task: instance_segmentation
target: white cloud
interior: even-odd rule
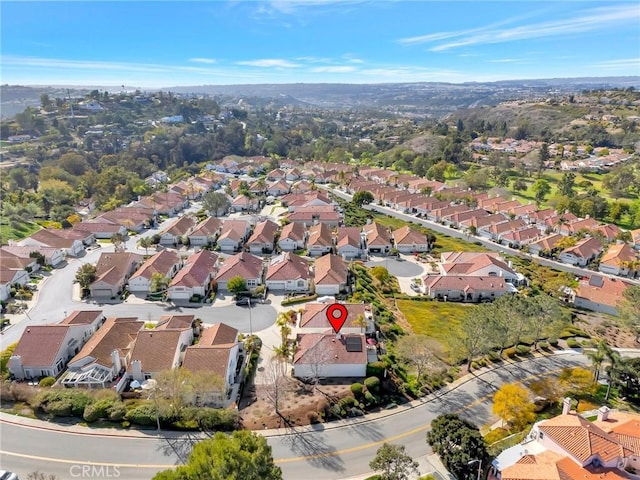
[[[626,69],[635,68],[636,72],[640,72],[640,58],[631,58],[629,59],[619,59],[601,62],[592,65],[593,67],[603,69]]]
[[[314,73],[346,73],[355,72],[356,68],[352,66],[325,66],[321,67],[313,67],[310,71]]]
[[[521,60],[517,59],[510,58],[506,58],[504,59],[499,59],[489,60],[490,63],[511,63],[518,62]]]
[[[216,63],[216,60],[215,59],[199,57],[189,58],[190,63],[191,62],[207,64],[212,64]]]
[[[443,51],[464,46],[483,44],[491,44],[522,40],[566,35],[576,33],[582,33],[610,28],[615,24],[636,22],[640,21],[640,9],[635,5],[621,5],[614,7],[598,8],[585,11],[579,16],[556,21],[542,22],[526,25],[501,29],[483,30],[475,34],[454,35],[460,39],[446,43],[442,43],[429,49],[434,52]]]
[[[243,61],[239,61],[235,63],[238,65],[251,66],[255,67],[274,68],[295,68],[301,65],[282,59],[257,59],[259,60]]]

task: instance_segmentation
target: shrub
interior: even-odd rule
[[[350,388],[352,393],[357,397],[361,396],[363,392],[363,385],[360,383],[353,383]]]
[[[191,407],[183,409],[179,422],[183,428],[198,428],[202,430],[212,430],[228,431],[236,429],[238,425],[238,415],[236,411],[228,409],[218,409],[206,407]]]
[[[529,346],[523,345],[518,345],[516,348],[516,353],[519,355],[527,355],[529,354],[531,349]]]
[[[127,412],[126,408],[123,403],[119,402],[112,404],[111,408],[109,411],[108,420],[114,422],[118,422],[123,421],[125,417]]]
[[[511,348],[507,348],[503,351],[503,355],[507,358],[511,358],[515,356],[516,354],[516,348],[514,347],[509,347]]]
[[[15,401],[20,402],[24,402],[32,405],[32,402],[38,393],[35,389],[28,385],[23,383],[13,383],[10,387],[10,391],[11,395]]]
[[[53,377],[52,377],[48,376],[50,377],[45,377],[40,380],[39,382],[39,386],[42,387],[50,387],[54,385],[56,381],[57,380]]]
[[[366,391],[364,395],[364,397],[366,404],[371,405],[376,405],[378,402],[377,398],[370,392],[368,391]]]
[[[83,415],[84,420],[89,423],[94,422],[102,418],[107,418],[111,409],[113,405],[113,400],[109,399],[104,399],[95,402],[86,406]]]
[[[375,393],[378,391],[380,384],[380,379],[377,377],[373,376],[365,379],[364,384],[368,391]]]
[[[73,389],[52,389],[39,393],[33,400],[32,405],[34,409],[41,409],[45,412],[57,416],[82,416],[87,405],[93,402],[93,398],[84,391]]]
[[[386,369],[384,362],[376,361],[377,362],[368,363],[366,369],[366,373],[367,377],[375,376],[379,378],[383,376]]]
[[[539,342],[538,344],[538,348],[540,349],[547,350],[549,349],[549,343],[545,342]]]
[[[567,346],[570,348],[576,348],[580,347],[579,341],[578,343],[575,339],[576,338],[569,338],[567,341]]]
[[[315,424],[319,423],[319,417],[318,413],[314,411],[309,411],[311,412],[307,412],[307,420],[308,418],[310,424]]]
[[[157,415],[156,410],[153,405],[149,404],[142,404],[128,411],[125,416],[126,420],[133,424],[144,426],[148,426],[156,424]]]
[[[553,347],[557,347],[559,343],[558,339],[554,337],[548,339],[548,343]]]

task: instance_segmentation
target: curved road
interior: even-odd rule
[[[326,480],[337,479],[368,473],[368,464],[378,447],[384,442],[404,444],[409,455],[418,458],[430,453],[425,442],[425,434],[432,419],[441,414],[455,412],[480,425],[496,420],[491,412],[491,398],[502,383],[535,378],[556,373],[564,367],[588,364],[588,360],[582,355],[565,352],[561,354],[534,358],[522,362],[506,363],[494,370],[484,370],[468,376],[452,385],[448,390],[396,410],[373,414],[368,418],[323,425],[315,429],[303,428],[286,431],[265,431],[277,463],[282,467],[286,479]],[[183,462],[195,441],[201,438],[197,435],[168,433],[164,435],[131,433],[121,436],[88,433],[97,431],[80,427],[55,427],[66,431],[46,430],[54,425],[1,414],[0,459],[2,467],[23,475],[35,470],[54,474],[61,478],[72,478],[84,464],[93,472],[92,478],[114,478],[117,471],[119,477],[133,480],[150,478],[155,472]]]

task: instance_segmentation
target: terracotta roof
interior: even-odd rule
[[[621,262],[630,262],[637,259],[637,254],[635,250],[626,243],[614,244],[609,247],[600,260],[600,264],[609,264],[617,266],[621,266]]]
[[[487,267],[491,265],[495,266],[513,275],[516,275],[515,270],[502,260],[497,253],[469,252],[444,252],[440,255],[443,260],[443,267],[446,272],[470,275],[479,270]]]
[[[309,236],[307,246],[310,247],[315,245],[319,245],[323,246],[328,247],[332,246],[333,242],[332,232],[326,224],[320,223],[312,226],[309,230]]]
[[[34,325],[26,328],[23,333],[13,353],[14,356],[20,356],[22,364],[26,367],[33,366],[45,366],[52,365],[59,351],[64,347],[63,343],[71,326],[69,325]]]
[[[131,347],[132,343],[136,338],[139,332],[144,326],[144,321],[139,321],[137,317],[123,317],[119,318],[108,318],[105,322],[76,355],[71,359],[69,363],[73,363],[78,361],[87,357],[93,357],[96,363],[111,369],[112,363],[111,355],[114,350],[118,350],[123,357]]]
[[[610,434],[618,440],[620,444],[637,456],[640,455],[640,415],[631,412],[613,411],[609,411],[607,420],[595,420],[593,423],[604,431]]]
[[[166,330],[141,330],[138,334],[130,357],[129,370],[131,367],[131,362],[138,360],[142,363],[142,372],[159,372],[173,368],[174,355],[180,344],[181,331],[172,329]]]
[[[312,221],[316,219],[321,222],[323,221],[338,222],[340,218],[340,214],[338,212],[334,211],[332,206],[308,206],[299,208],[294,212],[290,213],[287,218],[291,221],[308,222]]]
[[[323,303],[308,303],[304,305],[304,309],[300,321],[300,328],[331,328],[326,312],[331,303],[327,304]],[[348,315],[343,327],[357,327],[354,323],[359,315],[364,315],[369,311],[368,307],[363,304],[343,304],[347,307]]]
[[[211,236],[219,232],[222,227],[223,223],[221,219],[214,217],[209,217],[199,223],[190,234],[190,236]]]
[[[461,224],[468,226],[474,226],[478,228],[486,227],[491,225],[504,222],[508,218],[500,213],[485,216],[473,217],[467,220],[462,221]]]
[[[359,227],[339,227],[337,233],[337,247],[352,246],[356,248],[360,248],[361,244],[361,233]]]
[[[73,225],[73,229],[77,231],[81,231],[87,233],[87,232],[94,233],[110,233],[114,234],[119,232],[123,227],[123,226],[111,221],[103,222],[88,221],[84,221]]]
[[[426,290],[435,289],[460,290],[466,292],[472,292],[478,290],[486,291],[503,292],[507,290],[507,285],[503,278],[497,277],[482,276],[431,275],[423,277]]]
[[[561,235],[556,233],[545,237],[529,245],[532,246],[540,246],[542,250],[549,250],[549,251],[553,250],[560,239],[565,237]]]
[[[66,317],[60,324],[71,325],[88,325],[93,323],[98,318],[103,316],[102,310],[76,310]]]
[[[577,257],[588,258],[599,253],[602,248],[602,243],[597,239],[593,237],[586,237],[578,242],[573,246],[566,249],[561,252],[564,253],[572,253]]]
[[[150,280],[154,274],[159,273],[168,277],[170,272],[175,265],[180,263],[180,258],[176,251],[165,249],[148,258],[129,279],[131,280],[140,277]]]
[[[3,246],[0,250],[0,263],[4,268],[23,269],[28,266],[35,262],[35,259],[27,256],[19,256],[14,254],[6,251]],[[26,247],[24,248],[30,248],[32,252],[36,247]]]
[[[218,241],[223,240],[221,239],[229,238],[235,241],[241,241],[244,237],[247,230],[248,225],[246,221],[242,220],[225,220],[222,226],[222,229]]]
[[[213,252],[206,250],[203,250],[190,256],[187,260],[185,265],[176,275],[171,282],[169,286],[180,286],[191,287],[202,286],[208,282],[209,276],[215,272],[215,267],[219,257]]]
[[[190,216],[186,215],[181,217],[172,225],[166,229],[159,233],[162,234],[170,234],[176,236],[180,236],[187,235],[191,230],[194,226],[196,222],[194,218]]]
[[[278,229],[278,225],[273,222],[269,220],[264,220],[256,225],[253,233],[249,239],[248,238],[247,244],[258,243],[264,244],[265,243],[274,243],[275,235]]]
[[[227,374],[227,368],[229,361],[229,356],[233,345],[205,346],[198,344],[196,345],[187,347],[185,351],[182,367],[193,372],[211,372],[226,380]]]
[[[597,227],[592,230],[592,232],[598,231],[601,232],[608,241],[613,241],[622,233],[622,229],[620,229],[617,225],[611,224],[605,224]]]
[[[578,415],[569,413],[565,415],[559,415],[540,423],[538,429],[566,452],[580,462],[584,462],[593,455],[598,454],[604,463],[608,463],[615,459],[627,456],[630,452],[626,451],[613,436],[607,433],[593,423]]]
[[[316,285],[330,284],[328,285],[342,284],[346,283],[348,275],[347,265],[339,256],[332,254],[327,254],[317,259],[314,266],[315,270],[314,281]]]
[[[570,232],[575,233],[582,229],[593,230],[599,226],[598,222],[592,218],[588,218],[584,219],[578,220],[572,222],[567,225],[560,226],[561,229],[565,229]]]
[[[511,240],[524,241],[536,238],[540,235],[539,231],[536,227],[532,226],[530,227],[521,229],[516,231],[508,232],[501,237],[504,239]]]
[[[226,259],[219,269],[216,277],[216,281],[227,281],[236,276],[240,276],[246,279],[254,279],[260,277],[263,269],[263,260],[247,252],[241,252]]]
[[[143,257],[139,254],[128,252],[111,252],[109,253],[102,253],[96,265],[96,280],[92,283],[100,282],[104,282],[111,285],[118,285],[124,283],[126,276],[130,270],[132,265],[141,261]]]
[[[387,228],[375,222],[372,223],[364,226],[363,230],[366,236],[366,241],[368,246],[375,245],[390,245],[391,243],[390,235]]]
[[[12,283],[16,277],[18,272],[22,272],[23,275],[27,271],[22,268],[7,268],[4,264],[0,264],[0,284]]]
[[[489,229],[492,233],[497,234],[521,229],[525,227],[526,223],[521,219],[517,219],[508,221],[492,224]]]
[[[160,318],[155,327],[155,329],[174,329],[183,330],[188,328],[192,328],[195,319],[195,315],[164,315],[160,317]]]
[[[592,302],[615,307],[623,298],[623,294],[626,289],[632,285],[619,279],[596,275],[592,275],[591,278],[596,277],[601,280],[601,286],[590,279],[580,281],[576,293],[576,297],[583,298]]]
[[[53,230],[47,229],[42,229],[29,236],[28,239],[31,239],[43,244],[51,247],[64,248],[71,248],[75,241],[81,241],[81,239],[68,238],[55,234]]]
[[[292,222],[284,226],[280,236],[280,240],[289,239],[298,242],[303,240],[305,233],[305,229],[303,225],[299,223]]]
[[[394,231],[393,232],[393,237],[395,241],[396,245],[423,245],[428,243],[427,236],[421,233],[416,230],[411,228],[407,225],[406,225]]]
[[[273,258],[272,258],[267,269],[266,280],[273,280],[278,281],[304,279],[307,280],[311,277],[309,262],[297,255],[287,252]]]
[[[220,345],[235,344],[238,336],[238,330],[224,323],[219,323],[204,330],[200,338],[198,345],[203,346],[215,346]]]
[[[294,356],[293,364],[308,364],[317,362],[316,356],[321,354],[323,363],[331,365],[346,364],[367,364],[367,353],[365,340],[365,336],[361,334],[355,334],[343,335],[338,339],[334,333],[311,333],[297,335],[297,349]],[[346,346],[346,337],[355,338],[359,338],[362,346],[361,351],[357,352],[348,352]]]

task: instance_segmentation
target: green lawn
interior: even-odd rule
[[[21,223],[14,227],[9,224],[4,223],[0,224],[0,243],[4,244],[8,243],[8,240],[19,240],[24,238],[32,234],[40,229],[41,227],[35,223],[30,222],[26,223]]]
[[[457,335],[460,320],[469,309],[477,307],[473,304],[468,304],[448,302],[401,300],[397,300],[397,306],[403,314],[412,328],[414,333],[428,336],[433,338],[442,344],[445,355],[450,355],[451,351],[454,350],[453,340]]]

